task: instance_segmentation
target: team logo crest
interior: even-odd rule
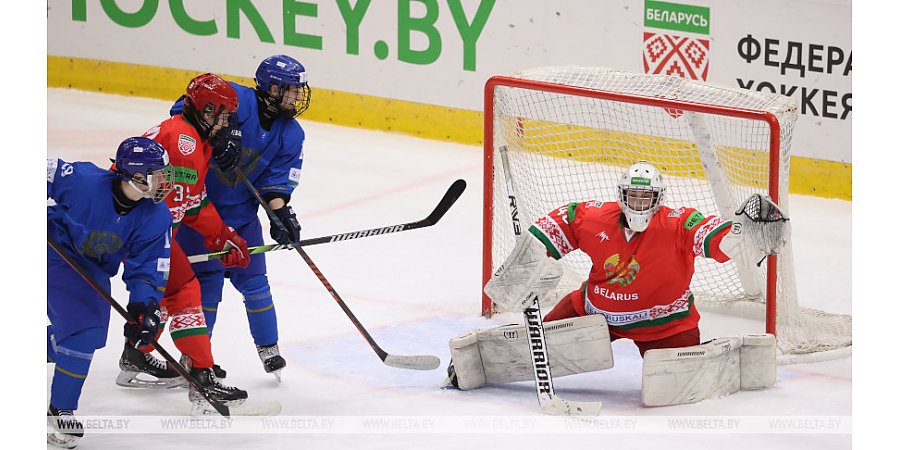
[[[640,266],[632,255],[631,261],[626,265],[621,259],[620,254],[613,254],[603,263],[603,269],[608,279],[606,284],[616,284],[622,286],[626,286],[632,283],[635,279],[640,269]]]
[[[89,232],[88,236],[82,244],[82,253],[89,258],[99,259],[105,255],[115,253],[123,247],[123,243],[118,234],[110,232],[93,230]]]
[[[187,135],[181,134],[179,137],[178,143],[177,145],[180,152],[185,156],[189,155],[195,151],[196,147],[196,140]]]

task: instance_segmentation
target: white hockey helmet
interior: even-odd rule
[[[623,212],[629,228],[634,231],[639,232],[645,231],[651,220],[661,205],[666,188],[659,170],[645,160],[640,160],[625,171],[620,179],[618,186],[619,197],[618,202]]]

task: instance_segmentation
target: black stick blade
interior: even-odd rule
[[[433,225],[439,221],[466,189],[466,182],[462,179],[458,179],[450,186],[442,199],[432,212],[425,220],[429,225]]]

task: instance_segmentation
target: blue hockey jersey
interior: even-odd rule
[[[237,114],[237,121],[242,133],[242,152],[240,166],[244,174],[264,198],[269,193],[278,193],[288,198],[299,183],[303,157],[302,149],[305,137],[304,130],[295,119],[276,119],[268,132],[260,124],[255,89],[234,83],[230,83],[238,94],[239,103]],[[235,174],[224,174],[211,162],[211,168],[206,180],[207,195],[218,211],[224,222],[236,228],[257,217],[258,202],[241,183],[237,182]],[[183,96],[171,107],[170,114],[174,115],[183,112]]]
[[[172,217],[165,203],[155,204],[148,200],[141,200],[127,215],[120,215],[114,210],[112,188],[119,176],[87,162],[68,162],[55,158],[48,159],[47,176],[47,196],[56,203],[47,207],[48,234],[98,281],[115,276],[124,259],[123,280],[130,294],[130,302],[160,301],[164,292],[169,263]],[[48,250],[48,258],[59,258],[54,251]]]

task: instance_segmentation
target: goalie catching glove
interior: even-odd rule
[[[732,259],[739,257],[740,253],[740,245],[746,241],[752,245],[751,252],[758,252],[759,257],[778,254],[783,250],[787,243],[787,238],[789,234],[788,219],[780,208],[769,197],[758,194],[754,194],[745,200],[735,213],[736,218],[728,235],[724,237],[719,248]]]
[[[772,255],[780,253],[787,243],[787,235],[786,224],[789,219],[784,214],[782,210],[773,202],[769,196],[763,196],[759,194],[754,194],[747,199],[735,213],[743,228],[743,233],[748,233],[756,248],[767,255]]]
[[[523,311],[532,305],[532,301],[545,295],[556,287],[562,275],[562,269],[558,261],[548,256],[545,245],[530,233],[525,233],[519,237],[514,248],[501,267],[494,274],[485,286],[484,291],[492,300],[494,312]]]

